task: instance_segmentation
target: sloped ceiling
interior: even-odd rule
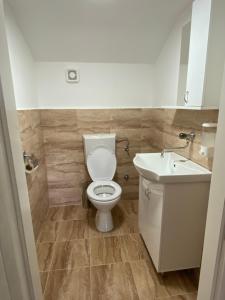
[[[176,19],[187,6],[191,4],[192,0],[6,0],[9,2],[17,21],[32,52],[35,59],[39,61],[65,61],[88,62],[111,62],[134,63],[153,63],[155,60],[164,42]]]

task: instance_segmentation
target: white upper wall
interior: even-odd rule
[[[124,107],[139,107],[152,106],[154,100],[153,87],[153,66],[146,64],[132,64],[82,63],[36,62],[38,103],[40,108],[64,108],[81,107],[85,108]],[[67,83],[65,75],[67,68],[78,68],[80,72],[80,83]]]
[[[191,6],[186,9],[186,10],[179,18],[175,24],[173,29],[169,35],[159,55],[155,65],[155,88],[156,92],[155,105],[159,106],[162,105],[166,106],[177,105],[179,76],[180,64],[181,43],[182,33],[182,29],[184,25],[188,23],[191,19]]]
[[[16,15],[23,29],[23,35],[18,27],[10,8],[6,6],[8,38],[17,108],[33,108],[94,107],[143,107],[160,106],[160,99],[174,99],[174,88],[178,81],[178,69],[176,65],[179,58],[181,29],[176,27],[170,35],[157,61],[156,67],[152,64],[144,64],[136,63],[139,59],[130,63],[124,63],[127,57],[129,61],[135,50],[145,51],[150,49],[145,45],[134,42],[131,48],[129,38],[124,40],[124,44],[119,43],[110,32],[106,22],[105,28],[112,40],[110,45],[108,38],[97,44],[102,46],[98,49],[98,58],[103,61],[110,60],[106,63],[99,62],[93,63],[87,62],[98,59],[91,56],[95,51],[96,43],[90,40],[97,35],[89,28],[89,32],[82,31],[84,37],[88,37],[88,45],[79,42],[76,47],[60,39],[60,31],[64,36],[69,34],[72,41],[77,32],[74,28],[74,34],[68,33],[65,27],[65,23],[61,24],[57,14],[63,12],[63,16],[68,16],[65,12],[58,9],[62,2],[55,1],[57,9],[54,13],[59,27],[56,31],[59,35],[58,44],[54,46],[49,30],[53,30],[52,26],[54,19],[48,6],[50,0],[43,2],[32,2],[24,0],[23,6],[21,0],[16,0],[13,7],[17,8]],[[187,3],[192,0],[179,1],[173,0],[171,6],[165,6],[165,1],[151,1],[144,2],[144,7],[150,5],[155,13],[163,16],[168,9],[171,23],[171,16]],[[80,68],[80,82],[76,84],[67,83],[65,79],[65,72],[67,68]],[[153,37],[152,26],[164,28],[165,24],[156,25],[156,18],[153,25],[149,27],[144,23],[146,32],[150,33],[151,50],[158,42],[158,33]],[[37,61],[42,55],[37,54],[39,45],[44,47],[42,50],[50,60],[56,57],[60,59],[64,58],[64,62]],[[46,31],[45,41],[40,41],[41,32],[33,32],[35,28],[39,31],[49,16],[49,21]],[[112,58],[106,50],[105,43],[123,63],[109,63]],[[81,57],[77,54],[77,49],[84,51],[87,61],[82,63],[78,62]],[[71,51],[77,60],[66,62],[69,56],[63,51]],[[118,20],[117,29],[122,30],[123,26],[120,16],[118,16]],[[136,4],[131,1],[129,6],[133,13]],[[138,53],[136,58],[141,57],[145,59],[145,53]],[[76,25],[81,29],[85,29],[85,24],[81,23]],[[183,24],[187,14],[177,23]],[[46,3],[48,10],[43,10],[43,3]],[[27,41],[32,46],[32,54],[28,46]],[[32,40],[26,30],[31,30]],[[105,11],[107,7],[101,7],[99,11]],[[88,24],[94,22],[93,15]],[[40,13],[43,18],[35,19]],[[34,15],[34,5],[38,6]],[[36,62],[34,62],[32,55],[35,54]],[[61,58],[55,51],[60,51]],[[101,31],[102,23],[100,27],[95,29]],[[130,24],[126,16],[124,20]],[[128,31],[132,33],[132,27],[130,27]],[[130,49],[122,47],[126,44]],[[71,25],[76,27],[73,20]],[[141,30],[138,34],[134,32],[137,36],[141,34]],[[27,27],[25,32],[23,26]],[[150,58],[153,52],[149,53]],[[143,36],[147,33],[143,31]]]
[[[16,104],[17,108],[33,108],[37,107],[36,86],[36,82],[34,68],[34,61],[32,55],[28,46],[19,28],[16,23],[15,19],[9,6],[6,2],[4,6],[5,10],[7,35],[9,51],[11,67],[14,89]]]
[[[115,63],[154,63],[163,44],[174,23],[177,18],[187,6],[191,4],[192,0],[112,0],[78,0],[74,1],[52,0],[37,1],[25,0],[6,0],[9,1],[16,14],[17,19],[25,38],[30,46],[35,59],[38,61],[60,61]]]

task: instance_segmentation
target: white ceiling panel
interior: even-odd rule
[[[89,62],[112,62],[135,63],[153,63],[176,19],[187,6],[191,4],[192,0],[8,0],[18,23],[23,33],[26,40],[29,45],[36,60],[47,61],[66,61]]]

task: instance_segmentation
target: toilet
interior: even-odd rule
[[[120,199],[122,191],[121,186],[112,180],[115,174],[116,170],[117,162],[115,154],[115,148],[116,134],[87,134],[83,136],[85,155],[85,159],[88,171],[91,178],[93,182],[88,186],[87,190],[87,194],[89,199],[92,204],[96,207],[97,211],[95,219],[96,228],[102,232],[107,232],[113,230],[113,221],[111,211],[113,207],[117,204]]]

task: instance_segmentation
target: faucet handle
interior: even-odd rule
[[[187,139],[188,134],[182,132],[182,133],[179,134],[179,138],[182,139]]]
[[[194,132],[186,133],[181,132],[179,135],[179,138],[182,139],[186,139],[186,141],[192,142],[193,141],[195,137],[195,133]]]

